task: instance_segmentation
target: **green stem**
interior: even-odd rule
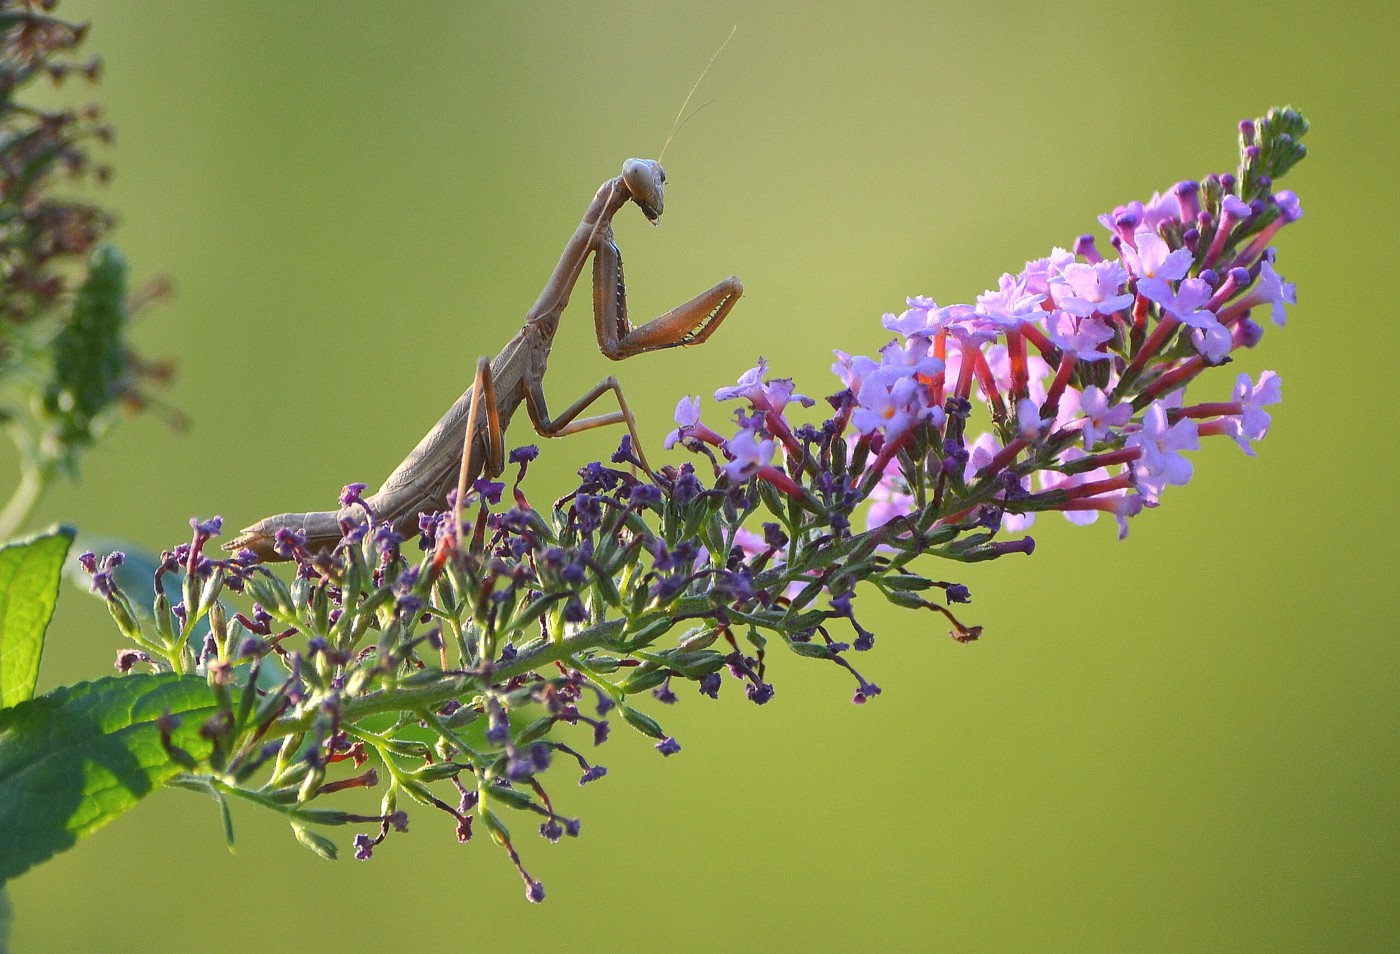
[[[7,539],[15,535],[26,522],[47,488],[48,482],[48,469],[31,465],[23,467],[20,482],[9,500],[0,512],[0,539]]]

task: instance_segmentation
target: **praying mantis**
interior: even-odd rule
[[[622,173],[601,184],[522,327],[494,359],[479,358],[472,384],[410,452],[375,493],[365,499],[376,517],[407,538],[419,533],[419,515],[447,509],[448,492],[456,487],[461,502],[467,489],[479,476],[498,477],[505,468],[503,433],[522,402],[536,431],[543,437],[557,437],[611,424],[625,423],[643,469],[650,473],[632,414],[616,377],[609,376],[556,416],[550,414],[542,386],[549,355],[562,314],[590,256],[593,260],[593,306],[598,346],[613,361],[672,347],[703,343],[717,329],[744,291],[741,282],[733,276],[637,328],[629,321],[621,255],[613,237],[612,218],[632,201],[654,225],[662,216],[665,174],[659,161],[633,158],[623,164]],[[338,511],[277,514],[247,527],[225,549],[233,551],[248,548],[264,563],[287,559],[274,550],[278,530],[305,533],[306,547],[312,553],[331,550],[342,540],[342,520],[358,523],[365,519],[359,508]],[[616,396],[619,410],[590,417],[579,416],[609,390]]]

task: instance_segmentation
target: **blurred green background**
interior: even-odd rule
[[[14,883],[17,951],[224,951],[565,945],[571,950],[1384,950],[1400,937],[1398,632],[1382,587],[1395,575],[1394,443],[1383,402],[1398,362],[1373,328],[1394,306],[1365,282],[1391,274],[1396,234],[1396,6],[1368,3],[986,3],[424,4],[64,0],[58,12],[94,21],[88,48],[108,65],[99,96],[119,130],[110,200],[124,222],[115,236],[139,274],[169,273],[179,296],[144,319],[137,336],[147,354],[177,356],[182,375],[169,397],[194,423],[178,436],[150,415],[127,424],[39,514],[160,548],[186,537],[188,516],[223,513],[234,528],[272,511],[327,508],[346,481],[378,482],[467,384],[474,361],[513,335],[594,189],[629,156],[654,156],[689,85],[734,23],[739,30],[696,96],[708,105],[671,144],[665,227],[652,230],[630,208],[617,224],[635,314],[649,318],[734,272],[746,297],[708,346],[611,365],[595,349],[586,292],[566,319],[546,386],[558,406],[615,370],[658,445],[678,397],[727,385],[761,353],[812,395],[832,391],[830,348],[870,353],[887,339],[878,318],[914,293],[967,302],[1002,273],[1096,228],[1095,214],[1184,178],[1234,168],[1236,120],[1291,102],[1312,120],[1311,155],[1288,180],[1307,216],[1281,234],[1279,269],[1299,286],[1300,306],[1236,367],[1280,372],[1287,396],[1255,461],[1218,439],[1196,455],[1197,479],[1135,522],[1130,539],[1041,517],[1036,555],[946,572],[972,587],[983,640],[958,646],[930,615],[870,613],[879,641],[863,667],[886,694],[862,708],[836,668],[775,656],[776,700],[760,710],[729,686],[717,704],[688,693],[664,716],[685,750],[667,761],[624,730],[599,753],[610,777],[582,791],[561,775],[554,794],[584,825],[578,841],[519,840],[549,899],[532,908],[502,854],[484,840],[459,847],[447,822],[423,811],[369,863],[319,861],[277,820],[237,806],[238,854],[224,851],[213,804],[183,792],[160,792],[126,818]],[[52,627],[40,688],[108,673],[119,641],[100,604],[70,590]],[[608,432],[547,445],[532,479],[540,499],[618,439]],[[1226,396],[1233,369],[1198,386],[1199,400]]]

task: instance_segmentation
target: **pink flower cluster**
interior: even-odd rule
[[[1110,233],[1113,256],[1101,254],[1091,235],[1007,275],[972,304],[939,305],[929,297],[910,297],[903,312],[883,315],[883,327],[899,335],[872,357],[837,352],[833,369],[844,388],[829,400],[837,413],[822,428],[793,426],[784,413],[792,403],[812,406],[786,379],[768,380],[765,361],[714,395],[717,400],[745,399],[750,407],[737,413],[738,433],[727,439],[701,423],[699,398],[682,400],[668,444],[718,448],[717,470],[734,482],[757,478],[816,509],[822,441],[840,437],[847,458],[836,470],[869,506],[865,516],[870,530],[902,517],[928,516],[921,526],[953,525],[973,519],[992,529],[1024,531],[1039,510],[1058,510],[1074,523],[1092,523],[1101,511],[1113,514],[1125,536],[1129,518],[1158,504],[1167,486],[1186,484],[1194,471],[1188,455],[1204,436],[1228,436],[1248,455],[1270,427],[1266,407],[1281,400],[1280,381],[1275,373],[1239,374],[1228,399],[1189,403],[1186,392],[1204,370],[1229,363],[1234,350],[1258,344],[1264,329],[1251,316],[1264,311],[1277,326],[1285,324],[1285,306],[1296,302],[1295,288],[1278,275],[1271,241],[1281,227],[1302,217],[1298,199],[1291,191],[1270,192],[1272,180],[1248,164],[1259,160],[1260,148],[1246,143],[1241,173],[1183,182],[1145,203],[1133,202],[1099,218]],[[980,433],[969,427],[974,398],[986,405],[991,419]],[[1247,122],[1241,132],[1257,140],[1260,132]]]

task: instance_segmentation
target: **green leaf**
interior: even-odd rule
[[[53,376],[45,388],[44,406],[54,425],[55,436],[67,447],[89,444],[95,435],[100,417],[119,400],[126,367],[124,335],[128,317],[126,308],[127,266],[119,252],[110,245],[101,245],[90,255],[87,278],[75,294],[71,312],[50,345],[53,356]]]
[[[58,527],[34,537],[0,547],[0,708],[14,706],[31,698],[36,684],[46,629],[53,612],[65,557],[74,535],[73,528]]]
[[[208,755],[209,744],[199,737],[200,724],[216,710],[206,683],[198,677],[166,674],[117,676],[65,687],[0,712],[0,883],[65,849],[135,805],[157,785],[182,771],[163,746],[158,721],[167,711],[181,720],[172,732],[170,741],[198,759]]]
[[[303,845],[325,860],[336,861],[338,854],[338,849],[335,843],[328,838],[294,821],[291,826],[298,841]]]

